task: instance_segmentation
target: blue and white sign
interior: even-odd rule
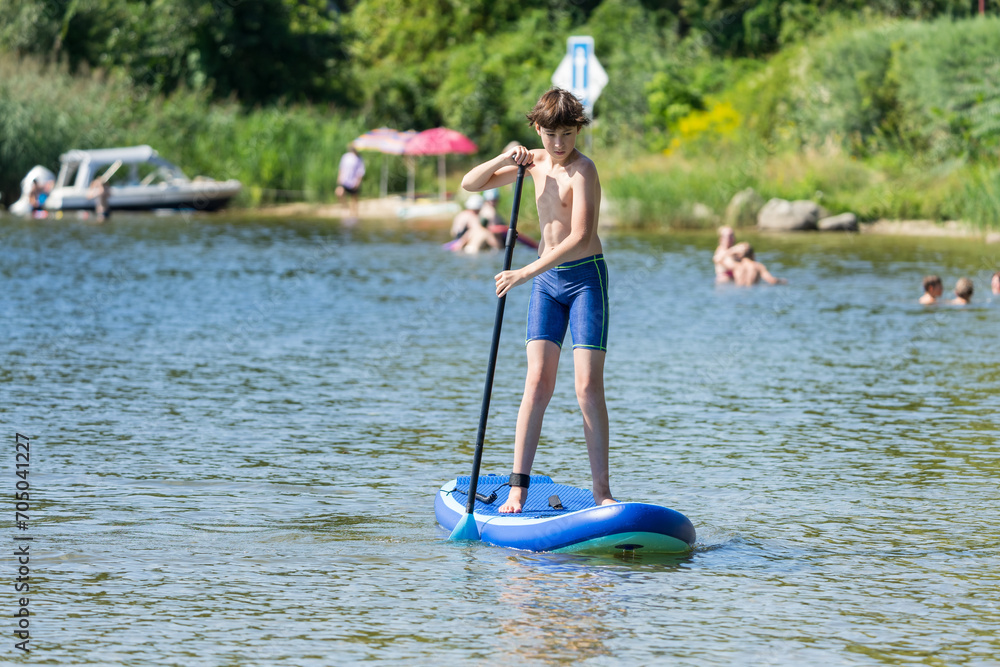
[[[552,77],[552,84],[572,92],[583,104],[589,116],[593,116],[593,106],[608,81],[608,76],[594,54],[594,39],[589,36],[570,36],[568,40],[567,54],[560,63]]]

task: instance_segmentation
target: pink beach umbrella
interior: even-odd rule
[[[427,155],[439,155],[438,167],[440,184],[440,196],[442,200],[446,199],[445,176],[445,155],[450,153],[471,154],[478,150],[476,144],[460,132],[441,127],[422,131],[407,142],[403,153],[408,156]],[[412,196],[412,183],[408,193]]]
[[[400,131],[385,127],[369,131],[355,139],[352,143],[358,151],[373,151],[380,152],[386,155],[403,155],[406,144],[418,134],[414,130]],[[381,197],[387,196],[388,182],[388,158],[383,158],[383,164],[381,182]]]
[[[352,143],[359,150],[375,151],[387,154],[402,155],[406,144],[419,133],[412,130],[403,132],[390,128],[384,127],[369,131],[355,139]]]

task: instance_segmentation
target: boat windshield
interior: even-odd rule
[[[179,167],[159,156],[148,146],[87,151],[72,150],[60,157],[62,164],[57,181],[57,187],[88,188],[95,178],[101,178],[104,182],[113,187],[146,186],[175,183],[190,180]]]
[[[56,182],[56,187],[60,187],[71,186],[74,182],[79,166],[79,162],[64,162],[61,167]]]
[[[137,186],[149,186],[164,183],[169,184],[179,180],[188,180],[184,173],[174,165],[167,163],[144,162],[135,164],[123,165],[121,169],[117,170],[108,181],[109,185],[118,187]]]

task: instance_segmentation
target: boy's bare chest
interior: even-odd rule
[[[536,195],[536,201],[540,215],[548,214],[548,217],[561,218],[563,212],[567,213],[572,209],[573,199],[573,190],[571,178],[566,174],[554,175],[550,174],[540,174],[535,177]]]

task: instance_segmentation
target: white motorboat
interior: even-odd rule
[[[191,209],[196,210],[215,210],[225,206],[241,189],[240,182],[233,179],[222,181],[200,176],[191,180],[175,165],[161,157],[148,145],[139,146],[90,150],[71,150],[60,156],[61,168],[54,180],[44,167],[35,167],[23,181],[21,198],[9,207],[11,212],[20,215],[30,215],[33,211],[31,196],[33,182],[37,179],[42,192],[40,208],[45,211],[92,210],[96,207],[91,185],[100,178],[110,190],[109,210]]]

